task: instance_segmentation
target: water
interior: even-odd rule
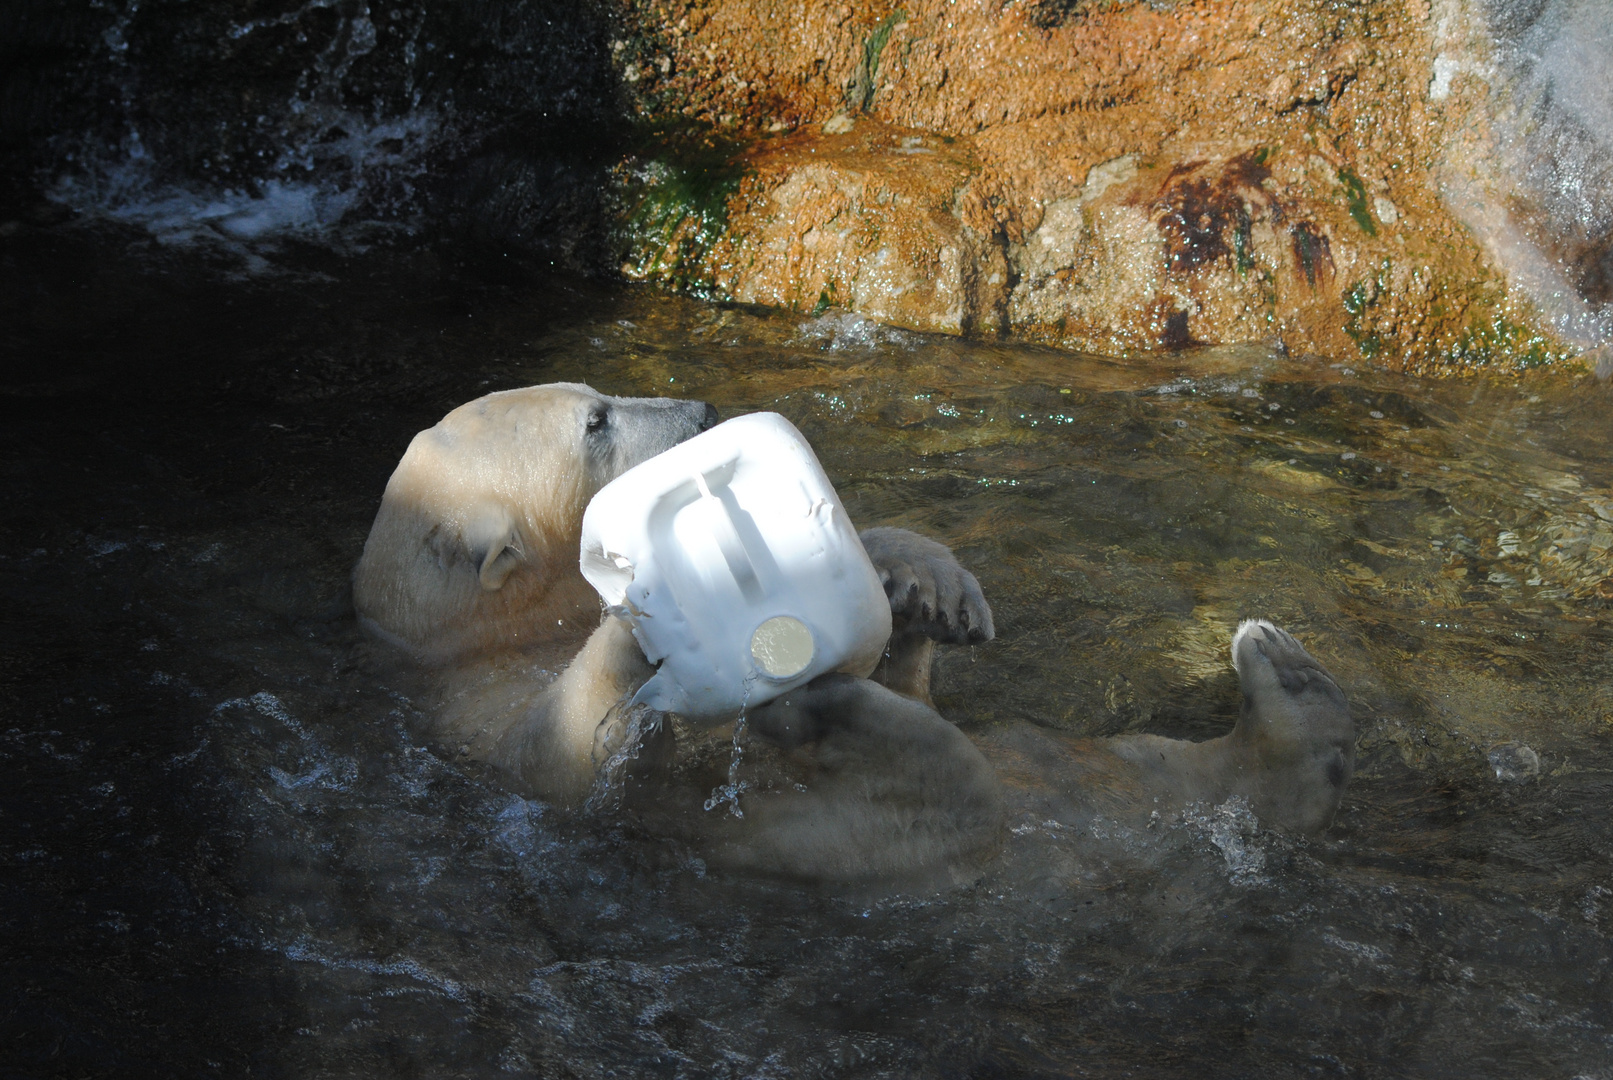
[[[1613,1076],[1613,669],[1613,390],[1589,378],[1428,383],[1246,348],[1125,361],[881,331],[846,315],[813,321],[530,277],[424,246],[345,257],[297,248],[295,271],[242,283],[228,264],[111,234],[56,229],[0,240],[6,506],[0,539],[5,621],[0,842],[7,1075],[320,1076]],[[856,522],[907,525],[948,541],[979,575],[995,609],[999,640],[942,656],[936,701],[999,762],[1016,807],[1001,857],[979,879],[942,892],[841,892],[722,874],[625,810],[570,816],[507,791],[483,770],[421,741],[416,697],[356,631],[345,584],[389,472],[413,432],[490,389],[580,378],[609,393],[703,396],[725,413],[774,408],[808,434]],[[1269,834],[1236,802],[1145,825],[1065,814],[1013,764],[1024,738],[1143,730],[1199,738],[1226,730],[1238,706],[1226,645],[1238,617],[1261,614],[1292,628],[1347,688],[1361,732],[1358,772],[1332,831],[1310,842]],[[683,746],[719,777],[732,761],[729,731]]]
[[[412,6],[389,10],[379,33],[366,2],[314,0],[276,16],[249,17],[249,5],[223,4],[182,26],[163,26],[162,17],[132,1],[99,5],[100,33],[91,50],[112,107],[102,121],[117,132],[54,133],[57,156],[49,195],[76,210],[143,227],[165,244],[210,242],[231,248],[250,262],[253,241],[328,235],[349,211],[359,209],[372,219],[397,219],[414,207],[430,153],[454,135],[442,109],[422,100],[424,51],[436,44],[422,38],[427,16]],[[190,67],[234,66],[246,100],[235,104],[215,86],[179,104],[165,63]],[[385,73],[367,101],[360,88],[379,75],[361,69],[377,66]],[[197,115],[214,121],[198,132]]]
[[[609,263],[602,221],[611,168],[623,153],[624,106],[609,44],[622,31],[610,11],[560,0],[472,0],[449,6],[412,0],[212,0],[201,4],[151,0],[16,0],[0,13],[0,50],[12,81],[0,123],[0,197],[27,190],[15,215],[41,196],[75,213],[143,229],[164,246],[205,249],[247,275],[267,273],[289,259],[283,248],[314,242],[348,251],[422,232],[443,231],[575,265]]]

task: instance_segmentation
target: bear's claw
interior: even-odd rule
[[[995,636],[991,610],[974,575],[964,568],[945,545],[904,529],[883,527],[865,530],[860,536],[889,598],[896,632],[915,632],[944,644],[976,644],[991,640]]]

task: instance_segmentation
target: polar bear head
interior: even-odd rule
[[[599,603],[577,569],[581,518],[594,493],[625,470],[716,424],[716,410],[705,402],[609,397],[580,384],[552,384],[493,393],[456,408],[433,427],[416,434],[391,477],[353,578],[355,608],[366,628],[428,662],[442,663],[477,654],[525,649],[597,623]]]

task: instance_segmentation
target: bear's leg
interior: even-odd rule
[[[893,631],[885,656],[872,678],[898,693],[928,705],[935,644],[979,644],[995,637],[991,610],[974,575],[964,569],[947,546],[904,529],[883,527],[864,530],[860,536],[881,580],[891,604]]]
[[[927,706],[934,707],[930,691],[936,642],[924,633],[911,631],[893,631],[884,655],[870,678],[877,683]]]
[[[1004,807],[994,771],[969,738],[933,710],[872,681],[831,673],[749,714],[750,730],[780,746],[807,754],[812,773],[805,787],[748,795],[743,801],[744,818],[724,823],[718,858],[730,865],[828,880],[934,881],[947,884],[996,852],[1001,840]]]
[[[1262,619],[1242,622],[1232,642],[1232,654],[1242,693],[1242,710],[1233,731],[1220,739],[1192,743],[1148,735],[1117,738],[1109,743],[1115,753],[1139,766],[1148,785],[1177,804],[1194,801],[1218,802],[1230,796],[1244,796],[1264,823],[1293,831],[1315,833],[1328,828],[1353,772],[1355,729],[1344,694],[1330,674],[1289,633]]]
[[[1250,798],[1258,814],[1301,832],[1321,832],[1330,824],[1353,772],[1356,732],[1345,695],[1329,672],[1289,633],[1262,619],[1242,622],[1234,638],[1232,652],[1243,696],[1240,718],[1229,738],[1229,751],[1239,762],[1240,792]]]
[[[492,763],[517,779],[523,788],[540,797],[564,805],[578,805],[590,794],[602,755],[612,753],[612,731],[601,732],[626,716],[621,704],[655,673],[624,622],[608,615],[568,666],[499,739],[488,756]]]

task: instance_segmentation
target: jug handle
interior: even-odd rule
[[[704,474],[698,471],[693,474],[693,480],[703,500],[708,500],[719,512],[714,523],[714,537],[728,567],[742,593],[748,601],[760,601],[765,595],[756,568],[728,513],[727,506],[711,492]]]

